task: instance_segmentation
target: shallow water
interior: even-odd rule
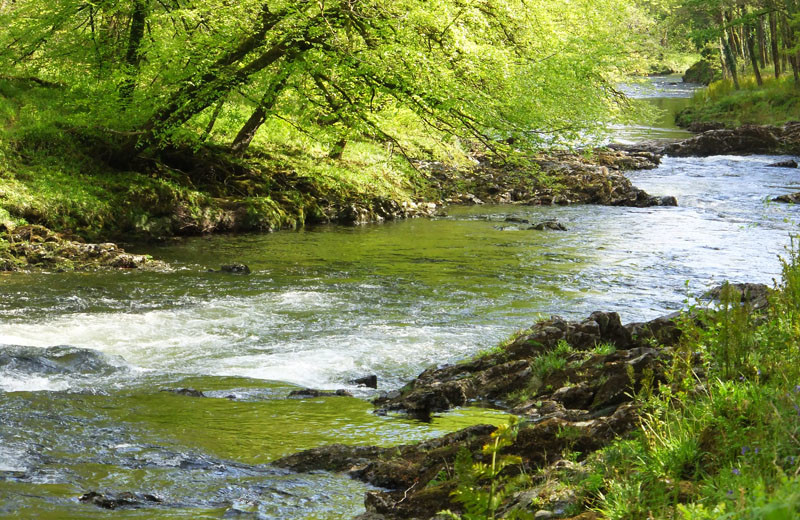
[[[778,257],[787,245],[800,209],[766,202],[769,197],[800,190],[797,170],[766,167],[781,158],[755,156],[665,160],[660,169],[631,173],[632,182],[654,195],[676,195],[680,208],[654,208],[482,206],[450,209],[448,217],[349,228],[332,226],[274,234],[196,238],[152,247],[146,251],[173,264],[174,272],[12,274],[0,276],[0,343],[43,347],[68,343],[85,350],[74,351],[0,348],[0,518],[214,518],[241,513],[244,518],[347,518],[362,511],[363,484],[328,473],[296,475],[271,468],[267,463],[284,454],[329,443],[393,445],[436,436],[479,422],[503,422],[504,414],[477,408],[458,410],[425,424],[400,417],[373,415],[368,401],[356,398],[287,399],[294,385],[332,389],[347,388],[362,398],[373,394],[348,384],[354,377],[377,373],[381,390],[396,388],[428,366],[459,361],[551,313],[579,319],[598,309],[620,311],[624,322],[651,318],[682,307],[685,300],[724,280],[769,282],[781,272]],[[111,513],[76,500],[88,491],[154,493],[163,503]],[[509,216],[537,222],[557,218],[570,230],[537,232],[506,220]],[[206,272],[234,260],[249,264],[254,274],[242,276]],[[161,390],[189,387],[204,391],[208,398],[190,397]]]

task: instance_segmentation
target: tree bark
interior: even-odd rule
[[[774,69],[775,79],[779,78],[781,74],[781,63],[779,51],[779,35],[778,30],[777,17],[775,12],[770,12],[769,16],[770,38],[771,53]]]
[[[754,40],[752,28],[748,26],[746,29],[746,41],[747,49],[756,80],[758,86],[763,86],[763,80],[759,68],[759,66],[755,48],[755,40]]]
[[[740,89],[737,70],[736,59],[727,39],[723,36],[721,39],[721,44],[726,66],[734,83],[734,86],[736,90]]]
[[[212,114],[211,118],[204,131],[200,140],[205,142],[210,135],[221,112],[226,100],[227,96],[223,96],[218,102]]]
[[[120,88],[120,95],[124,104],[128,104],[132,98],[136,85],[136,79],[138,75],[141,59],[140,49],[144,35],[146,22],[149,9],[149,0],[134,0],[133,11],[131,17],[130,29],[125,60],[128,69],[127,73],[128,77],[123,83]]]
[[[252,141],[256,133],[266,120],[277,101],[281,92],[284,88],[288,78],[288,74],[282,73],[271,82],[262,98],[253,113],[237,134],[231,145],[231,152],[238,154],[244,154]]]

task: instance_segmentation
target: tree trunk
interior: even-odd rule
[[[787,51],[794,46],[794,36],[793,31],[788,21],[786,14],[782,14],[782,22],[784,42],[784,47]],[[786,57],[792,69],[795,83],[800,85],[800,69],[799,71],[800,64],[798,61],[798,52],[785,52]]]
[[[781,62],[779,52],[779,35],[778,30],[777,17],[775,12],[771,12],[769,15],[770,39],[771,49],[771,53],[774,69],[775,79],[779,78],[781,74]]]
[[[752,28],[748,26],[746,29],[746,41],[748,53],[750,57],[751,64],[753,69],[756,80],[758,86],[763,86],[763,80],[759,68],[755,47],[755,40],[754,40]]]
[[[758,52],[757,54],[760,67],[765,67],[767,63],[766,39],[765,22],[765,16],[761,16],[756,20],[757,48]]]
[[[218,102],[213,112],[210,120],[203,133],[201,137],[201,141],[206,141],[210,135],[221,112],[226,100],[227,96],[223,96]]]
[[[734,83],[734,86],[737,91],[740,88],[738,78],[736,59],[727,39],[724,36],[720,39],[726,66]]]
[[[335,159],[337,160],[342,158],[345,149],[348,141],[346,137],[341,137],[334,145],[328,155],[329,159]]]
[[[279,95],[285,86],[288,78],[287,74],[281,73],[281,75],[273,80],[268,87],[264,95],[253,113],[237,134],[231,145],[231,152],[238,154],[244,154],[252,141],[257,131],[263,124],[274,107],[279,97]]]
[[[124,80],[120,88],[120,96],[124,104],[129,104],[136,86],[136,79],[138,75],[141,58],[140,51],[142,40],[144,36],[145,29],[149,8],[149,0],[134,0],[133,11],[131,17],[130,30],[126,55],[125,62],[128,68],[127,72],[128,78]]]

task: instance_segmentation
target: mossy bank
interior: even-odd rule
[[[223,146],[197,142],[168,146],[157,154],[126,155],[121,147],[130,138],[106,128],[75,123],[60,102],[61,87],[26,79],[0,79],[0,221],[8,231],[28,224],[52,229],[51,243],[58,232],[86,242],[134,241],[222,232],[267,232],[329,222],[354,224],[432,215],[448,203],[505,202],[534,204],[589,203],[639,206],[659,204],[620,175],[620,170],[656,167],[658,155],[607,151],[593,154],[529,157],[513,166],[462,147],[453,147],[445,158],[421,146],[414,159],[375,141],[351,142],[341,157],[331,158],[327,153],[289,139],[279,144],[253,146],[246,155],[236,155]],[[4,268],[51,266],[34,255],[19,257],[20,249],[3,245]],[[62,268],[90,265],[79,258],[74,262],[59,262]],[[0,235],[4,243],[20,239],[7,233]]]

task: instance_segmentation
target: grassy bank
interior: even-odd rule
[[[560,503],[558,512],[539,513],[536,518],[615,519],[755,519],[788,520],[800,517],[800,312],[800,255],[794,249],[783,263],[783,277],[766,308],[756,312],[736,291],[723,288],[720,305],[710,310],[693,308],[683,316],[680,343],[664,351],[670,354],[663,370],[644,372],[632,397],[639,423],[632,432],[589,454],[570,448],[571,427],[560,428],[555,437],[567,441],[562,461],[530,473],[502,472],[504,466],[514,467],[523,459],[501,456],[503,445],[512,453],[520,453],[515,441],[517,425],[498,431],[484,450],[503,464],[462,464],[455,478],[457,485],[454,495],[467,511],[465,515],[450,515],[460,519],[533,518],[536,511]],[[540,364],[559,370],[575,361],[573,351],[567,344],[544,355]],[[580,431],[575,427],[575,446],[580,445]]]
[[[270,142],[256,140],[245,157],[232,156],[223,145],[242,122],[234,118],[219,120],[204,142],[189,141],[156,157],[147,156],[123,163],[117,160],[118,133],[82,119],[80,107],[87,102],[70,90],[29,80],[0,79],[0,221],[9,225],[38,224],[89,240],[122,239],[144,239],[218,231],[260,231],[299,227],[307,223],[353,218],[353,210],[381,216],[379,209],[389,201],[400,203],[430,196],[425,177],[412,167],[396,148],[373,142],[351,140],[341,158],[331,159],[325,153],[327,146],[304,135],[302,130],[276,119],[259,133],[270,135]],[[246,106],[240,116],[246,118]]]
[[[764,78],[764,86],[758,86],[754,76],[746,76],[740,79],[740,90],[735,90],[732,80],[723,80],[712,83],[708,88],[697,92],[692,99],[691,105],[678,116],[677,121],[679,125],[687,127],[693,123],[718,122],[730,127],[746,124],[768,124],[777,125],[800,119],[800,90],[796,85],[792,77],[786,76],[779,78]]]

